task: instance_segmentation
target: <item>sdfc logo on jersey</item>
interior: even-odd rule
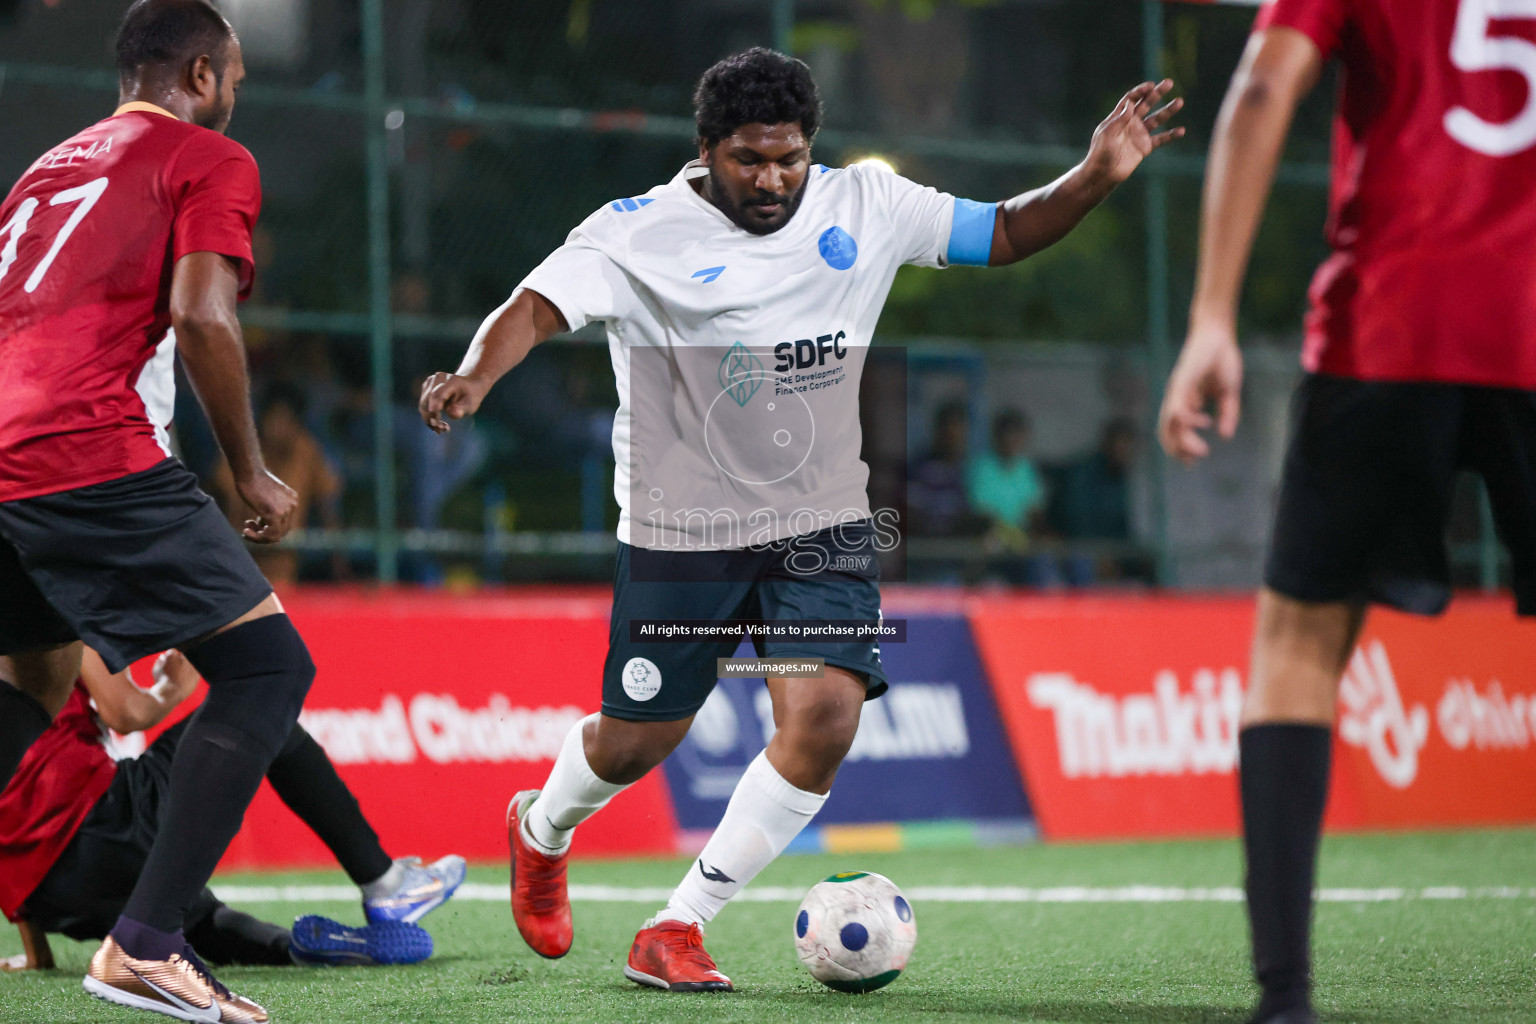
[[[823,334],[814,339],[802,339],[791,342],[781,342],[774,346],[775,372],[782,373],[795,369],[807,369],[814,366],[824,366],[830,356],[840,361],[847,355],[848,349],[844,342],[847,336],[846,331],[839,331],[834,334]]]

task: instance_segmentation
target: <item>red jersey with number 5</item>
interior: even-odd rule
[[[135,104],[82,132],[35,161],[0,206],[0,502],[102,483],[149,468],[170,456],[167,433],[174,396],[174,339],[170,335],[170,287],[174,262],[190,252],[211,251],[240,261],[242,297],[248,294],[253,275],[251,234],[261,205],[256,162],[243,147],[219,133],[183,122],[147,105]]]
[[[1272,0],[1258,16],[1256,31],[1280,25],[1302,31],[1326,57],[1340,60],[1344,75],[1334,134],[1329,240],[1334,252],[1313,279],[1304,353],[1306,369],[1365,380],[1449,382],[1536,389],[1536,0]]]

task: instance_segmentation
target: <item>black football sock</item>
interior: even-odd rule
[[[1261,724],[1244,729],[1239,736],[1241,794],[1247,871],[1245,884],[1256,975],[1264,993],[1255,1020],[1264,1020],[1282,1011],[1310,1005],[1310,924],[1318,845],[1327,793],[1332,731],[1324,726],[1300,724]]]
[[[29,695],[7,682],[0,681],[0,790],[6,785],[28,749],[48,729],[52,719],[44,707]]]
[[[282,750],[269,767],[267,777],[279,797],[330,849],[354,883],[360,886],[379,879],[391,868],[392,862],[360,808],[355,797],[338,776],[332,763],[318,743],[300,726],[295,724]]]
[[[280,966],[292,964],[289,952],[291,937],[287,930],[226,906],[204,888],[188,914],[185,932],[186,938],[200,958],[214,965],[231,964]]]
[[[180,954],[187,944],[182,928],[163,929],[144,924],[125,916],[120,916],[111,931],[111,936],[129,956],[144,960],[167,960],[174,954]]]
[[[181,929],[191,903],[204,886],[242,823],[244,811],[255,795],[271,757],[249,734],[219,722],[209,722],[203,708],[189,722],[175,755],[170,772],[169,793],[153,846],[122,916],[167,934]],[[138,956],[117,929],[112,932],[130,955]],[[217,691],[211,688],[207,700],[212,702]]]
[[[153,845],[114,935],[131,956],[142,956],[127,945],[135,931],[125,927],[125,920],[168,935],[177,932],[238,829],[268,767],[291,731],[314,673],[313,663],[286,615],[273,615],[247,622],[188,649],[187,656],[209,684],[208,696],[186,727],[171,765],[168,795]]]

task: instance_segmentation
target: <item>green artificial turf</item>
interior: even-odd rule
[[[277,1024],[552,1021],[887,1022],[1242,1022],[1251,1000],[1244,913],[1239,903],[924,903],[918,900],[919,946],[906,973],[887,989],[862,997],[830,992],[808,977],[794,958],[791,936],[794,903],[736,903],[709,928],[708,947],[739,989],[732,995],[675,995],[638,988],[619,974],[633,932],[655,908],[648,904],[577,902],[575,948],[561,961],[543,961],[521,944],[504,903],[453,902],[424,920],[438,944],[434,959],[414,967],[331,969],[224,968],[220,979],[266,1006]],[[1536,1021],[1536,831],[1506,831],[1332,837],[1325,843],[1320,884],[1325,887],[1511,886],[1522,889],[1519,897],[1323,903],[1317,912],[1317,1000],[1323,1020],[1356,1024],[1449,1024]],[[1019,848],[783,857],[757,883],[803,889],[833,871],[857,868],[882,872],[904,886],[1233,886],[1241,879],[1236,842],[1178,842],[1152,844],[1036,845]],[[0,1023],[127,1022],[167,1019],[105,1005],[83,994],[78,983],[95,945],[55,939],[59,971],[0,977]],[[681,861],[587,861],[572,865],[573,883],[670,887],[687,865]],[[356,903],[261,903],[244,908],[275,921],[314,911],[360,924]],[[345,883],[337,873],[223,876],[215,884]],[[505,883],[505,869],[473,869],[471,882]],[[15,930],[0,927],[0,956],[20,951]]]

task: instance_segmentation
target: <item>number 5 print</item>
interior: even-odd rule
[[[1450,55],[1451,61],[1460,70],[1471,72],[1502,70],[1512,71],[1525,77],[1528,91],[1524,108],[1511,120],[1500,123],[1488,122],[1461,105],[1448,110],[1444,120],[1446,130],[1456,141],[1473,150],[1494,157],[1509,156],[1536,145],[1536,43],[1514,36],[1490,36],[1489,29],[1496,19],[1536,19],[1536,0],[1461,0]]]

